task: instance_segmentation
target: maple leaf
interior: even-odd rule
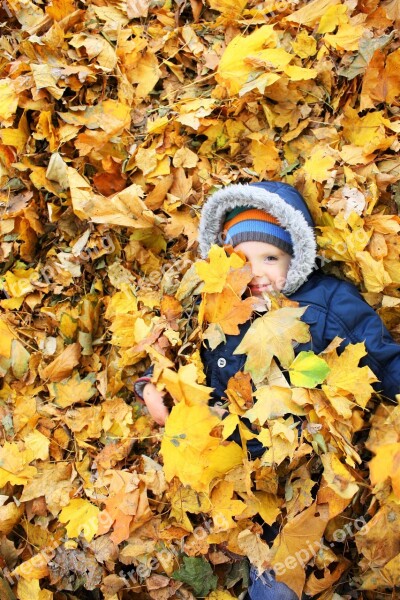
[[[180,485],[176,490],[171,490],[171,518],[175,519],[178,524],[180,524],[188,530],[186,531],[193,531],[193,527],[187,513],[197,514],[203,512],[209,512],[211,508],[211,501],[207,493],[201,492],[197,492],[189,487]]]
[[[29,482],[35,475],[37,471],[36,467],[29,465],[36,457],[31,449],[28,448],[23,450],[15,443],[5,442],[3,446],[0,449],[0,487],[2,487],[8,482],[18,485],[23,485]]]
[[[230,405],[229,410],[231,414],[243,415],[248,407],[253,405],[251,381],[249,374],[239,372],[229,379],[226,392]]]
[[[17,588],[17,592],[19,600],[52,600],[53,596],[53,592],[45,589],[41,589],[39,585],[39,580],[34,580],[28,581],[22,578],[18,582]]]
[[[61,508],[69,503],[70,497],[74,491],[75,487],[73,482],[75,478],[71,464],[63,462],[55,464],[45,462],[38,473],[25,486],[21,496],[23,503],[44,496],[50,514],[55,515],[61,510]]]
[[[107,532],[113,525],[113,531],[110,536],[111,541],[118,544],[129,538],[131,531],[139,527],[148,520],[152,518],[153,514],[148,505],[147,494],[143,484],[133,491],[127,491],[123,489],[105,500],[105,510],[99,513],[99,527],[96,533],[101,535]]]
[[[280,533],[275,540],[270,551],[270,559],[272,566],[275,571],[277,580],[285,583],[300,596],[305,582],[305,565],[313,558],[314,554],[310,548],[314,547],[318,549],[322,535],[328,522],[329,514],[326,505],[318,505],[314,503],[288,522],[282,529]],[[302,556],[302,560],[292,561],[293,568],[289,569],[285,568],[286,562],[289,556]],[[282,565],[284,566],[282,573]]]
[[[201,324],[204,321],[208,323],[219,325],[224,333],[230,335],[237,335],[240,331],[238,325],[246,322],[251,316],[256,299],[250,297],[243,300],[235,291],[229,288],[225,288],[221,294],[205,294],[199,312],[199,320]]]
[[[274,356],[278,359],[284,368],[288,368],[293,360],[294,356],[292,341],[303,343],[310,339],[308,325],[299,320],[307,308],[284,307],[270,312],[254,320],[238,347],[234,350],[234,354],[247,354],[245,371],[250,373],[252,378],[255,383],[261,382],[267,374]]]
[[[283,416],[289,413],[300,415],[304,414],[303,409],[299,407],[296,403],[292,401],[292,393],[290,389],[276,386],[260,386],[254,394],[257,401],[254,406],[244,414],[252,422],[258,421],[261,426],[268,420]]]
[[[59,521],[62,523],[67,523],[66,527],[67,533],[69,537],[79,537],[82,531],[86,540],[90,542],[98,531],[99,523],[99,515],[100,511],[97,507],[87,500],[80,498],[75,498],[70,501],[68,505],[63,508],[58,517]]]
[[[83,379],[80,378],[79,373],[75,373],[73,376],[63,380],[58,383],[54,383],[48,384],[48,389],[56,404],[62,408],[68,407],[75,403],[88,401],[97,391],[93,386],[95,379],[95,375],[91,373]]]
[[[24,511],[22,506],[18,506],[13,502],[8,502],[8,503],[0,507],[0,532],[6,535],[10,533],[13,529],[20,521]]]
[[[236,465],[241,463],[243,454],[242,449],[236,444],[232,442],[227,445],[221,445],[220,439],[210,435],[213,428],[221,422],[218,417],[212,414],[208,406],[197,404],[188,407],[183,401],[174,406],[167,421],[161,447],[161,451],[164,461],[164,470],[168,482],[176,475],[184,485],[189,485],[195,490],[199,492],[207,491],[210,483],[214,477],[221,476]]]
[[[361,358],[366,354],[365,346],[364,342],[346,346],[345,350],[338,356],[336,351],[324,355],[326,362],[330,368],[330,372],[326,378],[326,385],[321,387],[330,399],[343,394],[352,394],[356,403],[365,408],[366,404],[370,398],[373,391],[371,384],[377,380],[370,368],[368,366],[360,367],[358,365]]]
[[[47,554],[43,554],[39,553],[31,558],[18,565],[11,573],[14,576],[20,577],[30,582],[49,576],[49,566],[48,568],[49,556],[51,559],[54,555],[54,549],[49,549]]]
[[[243,266],[245,262],[237,254],[233,253],[228,257],[224,249],[216,245],[212,245],[208,254],[209,262],[205,261],[199,261],[194,264],[198,275],[204,282],[203,293],[218,293],[222,291],[226,284],[227,275],[231,269],[239,268]]]
[[[332,453],[327,453],[322,456],[321,459],[324,466],[324,479],[327,485],[334,490],[337,495],[343,498],[348,499],[352,498],[357,493],[359,486],[355,483],[355,479],[346,466],[342,464],[336,455]]]
[[[262,464],[267,465],[279,465],[287,458],[292,459],[295,451],[298,445],[297,435],[297,431],[294,427],[295,423],[291,416],[285,420],[281,418],[274,420],[269,430],[265,429],[258,436],[259,441],[268,448],[262,457]],[[267,433],[267,443],[265,442],[264,433]]]
[[[164,369],[158,381],[164,384],[166,388],[176,402],[184,401],[189,406],[196,404],[207,404],[212,392],[212,388],[203,385],[199,385],[196,381],[198,375],[196,365],[192,363],[179,368],[178,374],[169,369]]]
[[[263,60],[263,54],[267,52],[266,48],[270,47],[275,48],[277,45],[277,36],[272,25],[265,25],[246,37],[237,36],[228,45],[219,63],[216,80],[225,84],[231,95],[238,93],[247,80],[250,74],[254,69],[253,65],[246,61],[247,57],[255,56],[259,59]]]
[[[176,579],[185,583],[192,587],[196,596],[206,596],[208,592],[215,589],[218,581],[217,576],[213,574],[210,564],[202,557],[183,557],[183,566],[172,574],[172,578]]]
[[[269,565],[270,552],[267,543],[261,539],[259,533],[254,533],[248,529],[246,529],[238,534],[238,545],[243,554],[248,557],[252,564],[257,568],[259,573],[263,572]]]
[[[375,456],[370,462],[370,475],[372,484],[375,485],[384,483],[387,478],[390,478],[394,493],[398,497],[400,497],[400,443],[395,443],[391,444],[386,444],[375,449]]]
[[[211,513],[214,524],[213,531],[216,532],[225,530],[236,527],[236,523],[232,520],[234,516],[238,516],[246,509],[246,504],[239,500],[232,499],[234,488],[233,482],[222,481],[213,488],[211,496],[212,508]]]
[[[69,345],[50,363],[42,369],[41,375],[43,379],[48,379],[54,382],[58,382],[64,379],[70,375],[73,369],[79,362],[81,354],[81,346],[77,343]]]
[[[285,20],[305,25],[313,25],[319,22],[329,8],[330,7],[340,4],[340,0],[313,0],[296,11],[287,16]]]

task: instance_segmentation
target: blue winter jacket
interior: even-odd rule
[[[360,364],[369,366],[380,381],[374,385],[375,390],[392,399],[400,392],[400,345],[396,344],[377,313],[367,304],[353,285],[316,271],[290,298],[307,308],[301,319],[310,326],[311,341],[297,345],[294,349],[296,355],[301,351],[311,350],[317,354],[323,351],[336,336],[343,338],[340,349],[344,349],[346,345],[365,342],[367,354]],[[247,355],[241,354],[237,355],[233,354],[251,324],[251,320],[240,326],[240,334],[226,336],[226,343],[221,344],[213,351],[203,347],[202,356],[208,385],[214,388],[213,399],[218,401],[225,396],[228,380],[244,367]]]
[[[301,306],[307,308],[301,319],[310,325],[311,340],[294,348],[296,354],[304,350],[312,350],[317,354],[324,350],[336,336],[342,338],[341,351],[350,343],[365,342],[367,354],[360,364],[369,366],[380,381],[373,387],[391,400],[400,392],[400,345],[395,343],[379,316],[364,300],[354,285],[316,271],[316,249],[313,222],[303,198],[292,186],[277,182],[261,182],[253,185],[230,185],[213,194],[203,207],[199,233],[200,251],[205,258],[211,245],[219,242],[219,235],[228,212],[240,206],[249,206],[259,208],[275,216],[291,235],[294,253],[283,292]],[[229,379],[244,368],[247,355],[235,355],[234,352],[251,324],[251,320],[241,326],[239,335],[227,335],[225,342],[212,351],[205,346],[201,352],[208,385],[214,388],[211,404],[226,397],[226,390]],[[263,453],[261,443],[250,441],[247,446],[253,458]]]

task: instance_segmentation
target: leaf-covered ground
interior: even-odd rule
[[[249,557],[256,566],[273,565],[280,580],[318,600],[397,598],[400,592],[400,407],[371,396],[373,373],[357,366],[364,348],[354,345],[338,358],[333,344],[323,356],[290,356],[291,344],[272,344],[270,357],[256,355],[254,340],[269,340],[279,324],[302,337],[299,309],[280,297],[265,316],[255,320],[246,343],[249,373],[233,378],[228,389],[231,416],[222,423],[209,409],[199,350],[204,335],[214,345],[250,316],[251,306],[240,300],[247,269],[235,255],[192,266],[197,256],[196,232],[202,203],[209,193],[232,182],[282,178],[304,194],[318,228],[318,242],[324,270],[353,281],[399,341],[400,337],[400,157],[400,10],[398,0],[319,0],[307,1],[203,0],[52,1],[3,0],[1,12],[0,146],[1,260],[0,369],[3,384],[0,393],[0,597],[9,600],[124,600],[128,598],[229,600],[247,589]],[[131,385],[150,363],[155,365],[155,380],[166,389],[173,408],[164,431],[156,426],[133,396]],[[239,445],[224,441],[246,413],[267,450],[261,460],[249,461]],[[265,522],[281,532],[274,545],[260,538]],[[290,371],[290,387],[280,372],[273,355]],[[258,383],[254,407],[249,372]],[[253,434],[241,426],[243,438]]]

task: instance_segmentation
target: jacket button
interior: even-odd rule
[[[217,364],[220,368],[222,368],[226,366],[226,359],[221,357],[221,358],[218,359]]]

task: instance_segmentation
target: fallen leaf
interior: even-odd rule
[[[278,359],[284,368],[288,368],[295,357],[292,345],[292,340],[299,342],[306,342],[309,338],[308,326],[299,320],[306,308],[298,308],[286,307],[268,313],[264,316],[255,319],[239,345],[235,350],[233,354],[247,354],[245,371],[250,372],[252,378],[255,383],[261,382],[268,371],[274,356]]]

